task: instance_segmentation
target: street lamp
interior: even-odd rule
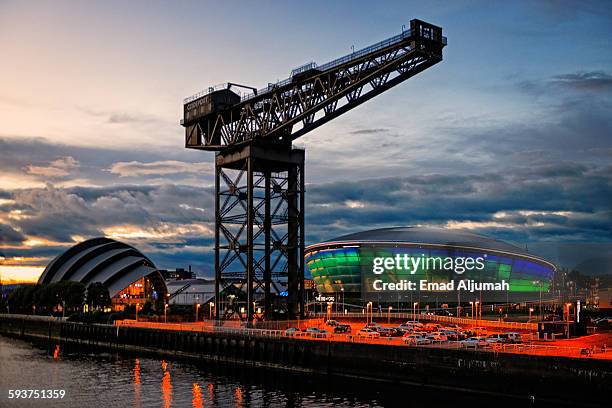
[[[197,324],[198,320],[198,312],[200,305],[201,304],[197,303],[195,305],[195,321]]]
[[[418,318],[416,318],[416,308],[418,304],[418,302],[414,302],[413,305],[413,316],[412,320],[414,321],[417,320],[418,322]]]
[[[534,285],[538,284],[540,285],[539,290],[539,309],[540,321],[544,320],[543,319],[542,312],[542,288],[543,282],[540,280],[536,280],[532,282]]]
[[[372,301],[368,302],[366,310],[366,322],[367,324],[371,323],[371,319],[372,307]]]
[[[474,317],[474,303],[475,302],[471,301],[469,303],[471,307],[471,319],[475,318]]]
[[[392,308],[392,306],[389,306],[388,309],[388,324],[390,324],[390,315]]]
[[[480,302],[478,301],[475,302],[476,312],[476,314],[478,321],[481,317],[481,313],[479,308]]]
[[[140,304],[138,302],[136,305],[136,310],[135,319],[137,323],[138,321],[138,313]]]
[[[531,306],[529,309],[529,319],[530,323],[532,319],[532,314],[534,310]]]
[[[341,299],[342,310],[344,310],[344,289],[342,286],[341,290],[342,300]]]
[[[167,323],[167,311],[169,307],[168,303],[165,303],[164,310],[164,323]]]
[[[214,305],[212,301],[210,302],[209,303],[209,319],[212,320],[212,311],[214,307]]]

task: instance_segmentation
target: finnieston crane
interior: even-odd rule
[[[255,311],[255,293],[264,292],[264,314],[269,315],[272,309],[271,289],[278,282],[286,282],[286,291],[275,290],[277,294],[286,295],[286,306],[289,317],[304,316],[304,150],[291,147],[294,140],[441,61],[443,48],[448,42],[442,34],[442,28],[413,18],[408,29],[395,36],[321,65],[312,62],[293,69],[289,78],[258,89],[231,83],[216,86],[184,99],[184,116],[180,124],[185,127],[186,148],[215,151],[215,317],[220,319],[220,292],[230,284],[239,284],[247,293],[246,318],[251,322]]]

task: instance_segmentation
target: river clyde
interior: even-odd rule
[[[549,406],[544,404],[512,399],[501,400],[492,395],[464,393],[454,390],[435,389],[402,384],[392,385],[360,380],[346,380],[325,376],[292,374],[265,369],[256,369],[237,366],[222,366],[205,363],[198,364],[129,353],[92,352],[83,348],[51,346],[0,336],[0,407],[186,407],[366,407],[391,406],[430,407],[448,403],[454,406],[523,406]],[[65,397],[60,399],[8,399],[9,390],[65,390]]]
[[[189,363],[114,353],[88,353],[83,350],[58,350],[7,337],[0,336],[0,388],[3,396],[0,406],[15,407],[92,407],[96,406],[111,407],[287,407],[364,407],[389,405],[393,398],[383,392],[354,387],[349,383],[327,382],[322,379],[304,377],[266,370],[246,370],[242,368],[231,368],[199,366]],[[66,393],[64,399],[7,399],[9,389],[63,389]]]

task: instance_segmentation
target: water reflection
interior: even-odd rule
[[[478,395],[461,394],[457,391],[445,391],[399,385],[385,386],[377,383],[342,380],[321,376],[297,374],[236,366],[220,366],[199,362],[168,361],[137,355],[106,353],[93,354],[92,349],[61,345],[61,359],[59,347],[49,349],[46,343],[35,347],[28,343],[0,336],[0,389],[66,389],[66,396],[62,402],[61,407],[160,407],[243,407],[370,407],[396,405],[398,398],[409,399],[411,408],[432,407],[450,404],[454,406],[526,406],[525,401],[495,399]],[[10,407],[23,407],[23,401],[3,400],[0,405]]]
[[[134,367],[133,371],[134,375],[134,406],[137,407],[141,407],[141,393],[140,370],[140,361],[137,357],[134,362]]]
[[[242,390],[238,385],[235,390],[235,406],[238,408],[242,408],[243,404],[243,395]]]
[[[201,387],[196,383],[193,383],[192,391],[193,395],[193,400],[192,402],[193,408],[203,408],[203,404]]]
[[[170,379],[170,372],[168,369],[168,363],[163,359],[161,362],[163,373],[162,381],[161,385],[164,404],[164,408],[170,408],[172,405],[172,385]]]

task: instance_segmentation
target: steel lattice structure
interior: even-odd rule
[[[410,28],[398,35],[320,66],[310,63],[293,70],[291,77],[258,90],[252,88],[252,93],[241,95],[237,89],[247,87],[231,83],[211,88],[184,100],[184,117],[181,123],[186,129],[186,148],[216,151],[216,210],[215,249],[216,297],[218,305],[220,290],[227,284],[240,282],[247,291],[247,319],[253,318],[254,292],[263,287],[266,313],[270,306],[270,286],[273,279],[286,280],[288,296],[287,304],[290,315],[303,314],[304,196],[304,150],[292,149],[292,141],[439,62],[446,42],[441,28],[416,19],[410,21]]]

